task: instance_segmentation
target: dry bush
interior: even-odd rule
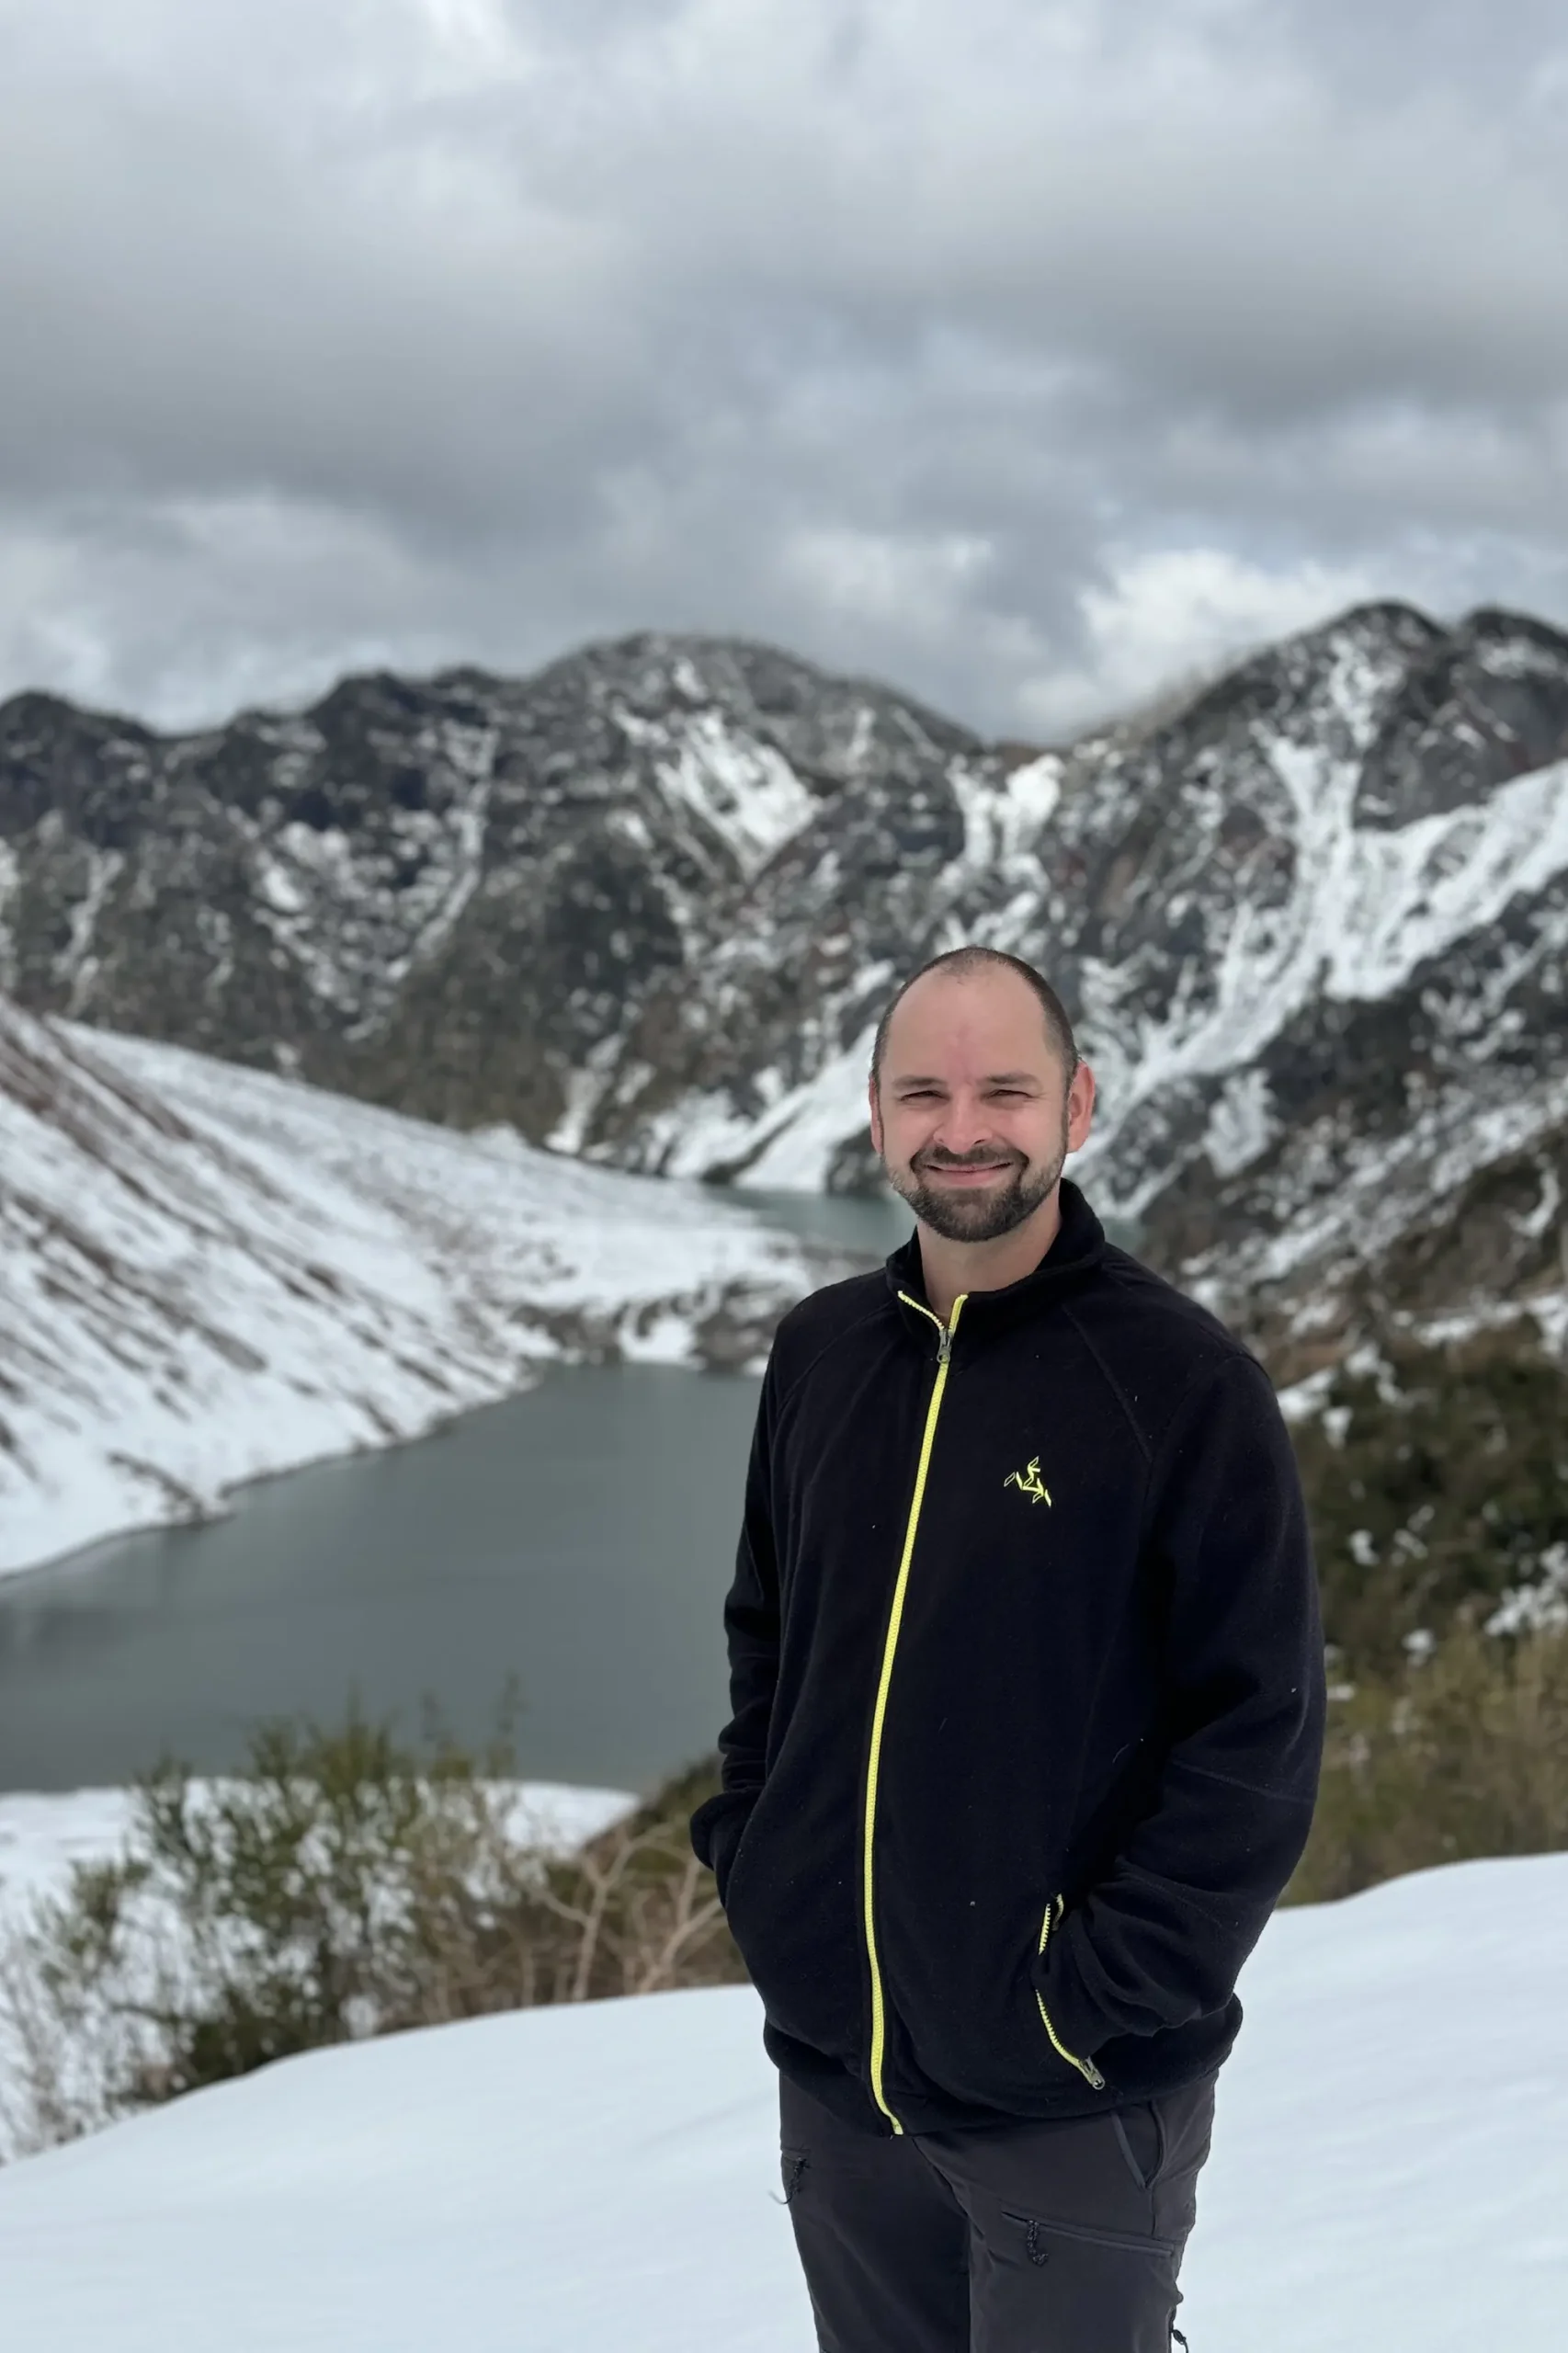
[[[569,1859],[547,1867],[534,1893],[533,1928],[527,1939],[538,1971],[529,2000],[540,2001],[584,1999],[744,1981],[746,1971],[728,1930],[710,1873],[691,1852],[687,1823],[694,1808],[718,1786],[716,1766],[703,1766],[673,1779],[634,1813],[585,1844]]]
[[[1485,1856],[1546,1852],[1568,1847],[1568,1632],[1555,1628],[1506,1638],[1488,1633],[1473,1618],[1461,1617],[1448,1635],[1395,1677],[1359,1685],[1332,1707],[1321,1790],[1309,1845],[1286,1897],[1296,1902],[1335,1899],[1414,1870]]]

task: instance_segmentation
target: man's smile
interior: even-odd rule
[[[1010,1173],[1016,1164],[1008,1159],[979,1164],[971,1164],[955,1166],[926,1163],[921,1166],[920,1173],[928,1180],[935,1180],[962,1187],[984,1184]]]

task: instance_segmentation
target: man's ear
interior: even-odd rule
[[[874,1073],[869,1082],[868,1093],[870,1131],[874,1148],[880,1156],[883,1148],[883,1140],[878,1079]]]
[[[1093,1073],[1087,1063],[1080,1062],[1071,1083],[1068,1095],[1068,1151],[1076,1151],[1082,1148],[1089,1135],[1096,1096],[1096,1084]]]

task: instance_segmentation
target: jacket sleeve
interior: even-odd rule
[[[731,1717],[717,1739],[722,1767],[722,1790],[697,1809],[690,1821],[691,1844],[698,1859],[713,1870],[722,1902],[730,1862],[765,1777],[767,1740],[778,1665],[779,1596],[771,1509],[771,1449],[777,1390],[776,1351],[765,1374],[748,1462],[742,1521],[733,1579],[725,1600],[723,1617],[729,1661]]]
[[[1153,1467],[1146,1537],[1168,1591],[1167,1750],[1153,1804],[1104,1878],[1073,1905],[1036,1965],[1036,1980],[1063,2043],[1086,2055],[1116,2037],[1153,2034],[1222,2007],[1304,1847],[1315,1799],[1325,1715],[1324,1665],[1317,1587],[1301,1487],[1288,1433],[1267,1376],[1253,1358],[1228,1355],[1178,1411]]]

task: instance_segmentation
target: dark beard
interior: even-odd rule
[[[1061,1176],[1066,1153],[1066,1123],[1064,1116],[1062,1145],[1049,1164],[1020,1164],[998,1190],[974,1195],[941,1191],[921,1180],[919,1157],[905,1175],[896,1174],[882,1162],[888,1181],[921,1222],[944,1239],[974,1244],[998,1238],[1020,1226],[1048,1197]],[[960,1161],[948,1160],[946,1166],[964,1165]]]

